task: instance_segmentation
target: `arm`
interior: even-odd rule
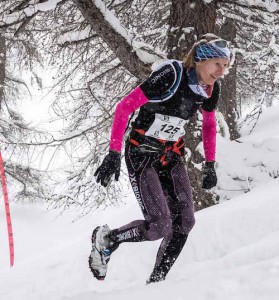
[[[117,105],[116,110],[114,116],[110,142],[110,150],[104,159],[101,165],[99,166],[94,174],[96,177],[96,182],[101,184],[102,186],[106,187],[109,183],[112,176],[115,175],[115,180],[118,181],[120,175],[121,155],[122,142],[123,138],[130,114],[138,108],[147,102],[148,100],[139,87],[137,87]]]
[[[202,137],[204,150],[205,158],[206,161],[215,161],[216,145],[216,124],[215,111],[213,111],[209,112],[203,109],[202,110],[203,119],[202,126]]]
[[[122,101],[117,104],[116,110],[114,116],[111,134],[110,143],[110,149],[117,152],[121,152],[123,136],[124,136],[130,114],[143,105],[149,101],[143,92],[140,87],[135,88],[130,94],[123,98]]]
[[[113,122],[110,141],[110,150],[121,152],[123,136],[124,136],[130,114],[143,105],[150,101],[150,102],[163,101],[167,99],[166,95],[168,90],[172,90],[172,87],[174,84],[176,76],[176,70],[174,65],[168,61],[151,74],[150,77],[134,90],[120,102],[117,105],[114,117]],[[176,68],[180,68],[177,65]]]
[[[205,163],[203,171],[202,184],[202,188],[206,189],[210,189],[217,185],[217,177],[214,166],[215,159],[216,145],[216,125],[215,112],[214,110],[209,112],[203,109],[202,112],[203,116],[202,131],[204,150],[206,163]]]

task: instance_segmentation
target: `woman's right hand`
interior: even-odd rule
[[[96,180],[98,184],[100,182],[102,186],[106,187],[108,184],[112,176],[115,174],[115,180],[118,181],[120,175],[121,155],[121,154],[115,151],[110,150],[109,153],[104,159],[101,165],[99,166],[94,174],[97,177]]]

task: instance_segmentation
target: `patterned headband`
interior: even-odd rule
[[[194,57],[194,62],[198,62],[214,58],[225,58],[230,60],[231,58],[231,52],[227,46],[227,43],[226,45],[222,47],[216,43],[219,41],[212,41],[212,42],[200,44],[196,49]]]

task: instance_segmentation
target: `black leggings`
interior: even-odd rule
[[[143,153],[139,148],[126,144],[125,157],[130,180],[134,193],[142,211],[145,220],[137,220],[130,223],[115,230],[116,236],[118,243],[127,242],[151,241],[163,238],[162,242],[157,255],[155,268],[160,269],[166,269],[168,271],[178,256],[186,241],[188,234],[193,227],[195,222],[191,188],[186,168],[181,160],[169,163],[167,166],[161,166],[160,160],[157,154]],[[172,262],[167,268],[165,261]]]

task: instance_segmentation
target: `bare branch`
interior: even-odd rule
[[[72,41],[67,41],[62,44],[59,44],[57,45],[63,48],[66,47],[73,45],[78,45],[89,42],[90,41],[98,37],[100,37],[96,34],[83,39]]]
[[[21,32],[23,32],[28,24],[39,12],[38,10],[36,13],[35,13],[31,16],[26,18],[15,32],[14,35],[16,37],[18,37],[19,36]]]

